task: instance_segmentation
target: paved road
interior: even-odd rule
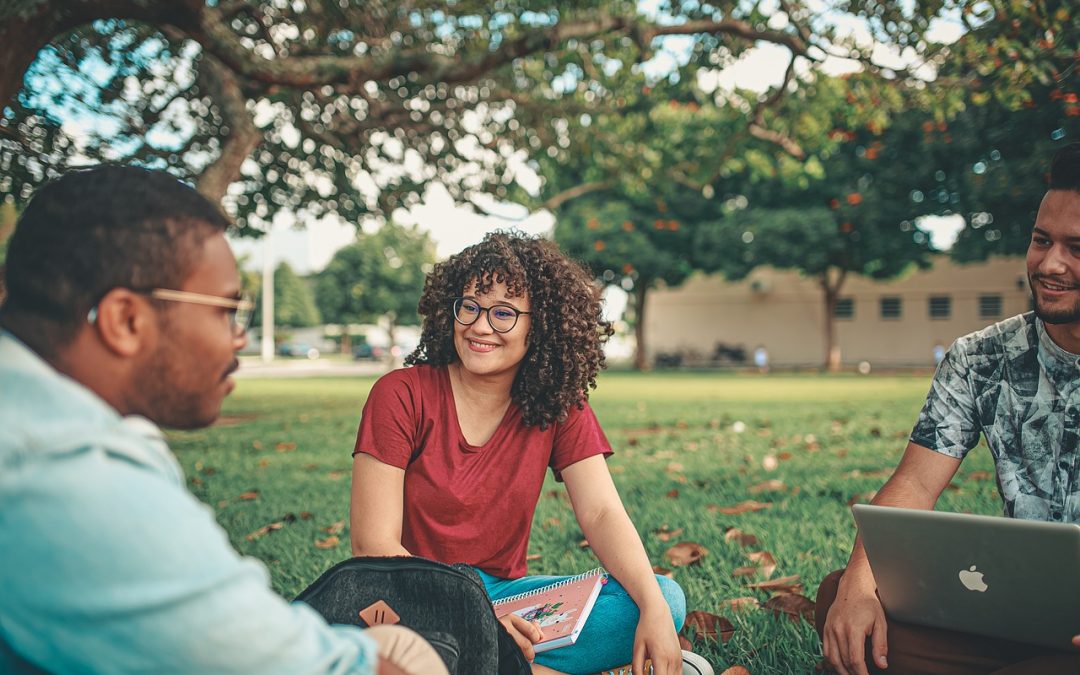
[[[306,377],[351,377],[376,376],[387,372],[389,366],[384,362],[362,361],[345,361],[326,359],[317,359],[313,360],[303,359],[276,358],[269,363],[264,363],[259,357],[240,357],[241,366],[235,375],[236,379]]]

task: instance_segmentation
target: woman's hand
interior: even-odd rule
[[[516,614],[511,613],[498,618],[500,622],[517,644],[528,662],[532,663],[535,658],[535,651],[533,645],[543,639],[543,633],[536,623],[527,621]]]
[[[644,675],[644,660],[651,657],[654,675],[680,675],[682,671],[682,657],[680,643],[667,605],[663,602],[662,606],[642,610],[635,633],[632,662],[632,674],[637,675]]]

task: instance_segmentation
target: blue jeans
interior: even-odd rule
[[[628,664],[632,657],[633,642],[639,616],[638,607],[619,582],[609,576],[608,582],[603,586],[592,611],[574,645],[555,649],[536,656],[536,663],[570,675],[586,675]],[[489,597],[493,601],[564,580],[567,576],[528,576],[517,579],[501,579],[475,568],[484,583]],[[668,577],[657,576],[662,593],[669,606],[676,630],[681,630],[686,616],[685,596],[680,586]]]

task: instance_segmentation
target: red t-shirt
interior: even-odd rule
[[[533,516],[547,468],[551,467],[557,479],[567,466],[596,454],[611,455],[611,448],[591,408],[571,409],[567,420],[541,431],[538,426],[524,426],[519,407],[512,402],[491,439],[481,447],[468,444],[460,430],[447,367],[420,365],[390,372],[376,382],[365,404],[353,454],[364,452],[385,463],[405,469],[402,543],[411,553],[448,563],[465,562],[501,578],[519,578],[527,573],[526,554]]]

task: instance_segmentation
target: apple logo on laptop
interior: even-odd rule
[[[965,588],[971,591],[984,592],[988,589],[988,585],[983,580],[984,574],[976,570],[977,565],[973,565],[967,570],[961,570],[958,575]]]

